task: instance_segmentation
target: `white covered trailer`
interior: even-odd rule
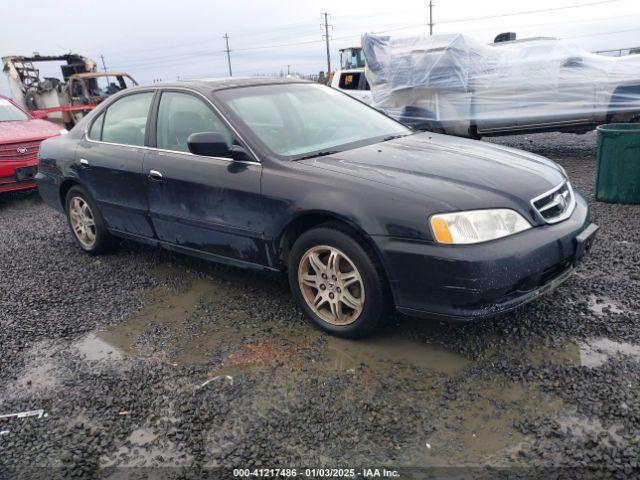
[[[373,106],[417,128],[471,137],[531,131],[557,130],[583,133],[609,121],[633,121],[640,118],[640,56],[614,58],[597,55],[560,40],[549,38],[518,40],[485,45],[461,34],[397,38],[387,36],[365,35],[362,40],[366,58],[366,77],[371,89]]]

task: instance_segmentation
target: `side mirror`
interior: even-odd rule
[[[580,57],[569,57],[564,63],[562,66],[566,68],[578,68],[583,66],[583,59]]]
[[[36,110],[30,112],[31,114],[35,119],[46,120],[48,119],[48,116],[46,112]]]
[[[188,148],[190,152],[197,155],[228,158],[239,161],[246,160],[251,160],[251,156],[247,152],[243,146],[235,144],[233,145],[228,145],[226,139],[222,134],[215,132],[206,132],[202,133],[194,133],[189,136],[187,140]]]
[[[232,156],[230,148],[226,141],[225,137],[221,134],[216,132],[205,132],[201,133],[194,133],[189,136],[187,140],[188,148],[190,152],[197,155],[217,157],[225,157],[229,158]]]

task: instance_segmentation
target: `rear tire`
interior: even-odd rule
[[[115,240],[108,230],[105,222],[97,206],[89,194],[81,186],[74,186],[68,192],[66,198],[65,207],[68,223],[70,227],[72,235],[76,243],[86,252],[92,255],[96,255],[104,253],[112,249],[115,244]]]
[[[389,317],[390,302],[384,273],[373,255],[367,251],[367,247],[346,229],[339,225],[327,224],[305,232],[294,243],[289,258],[289,269],[288,273],[290,286],[298,303],[308,318],[319,328],[333,335],[352,339],[365,337],[382,327]]]

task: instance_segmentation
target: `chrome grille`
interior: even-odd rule
[[[22,142],[0,145],[0,162],[5,161],[20,161],[33,160],[37,159],[39,149],[41,141],[34,141],[30,142]]]
[[[553,189],[533,199],[531,203],[538,215],[547,223],[557,223],[566,219],[572,214],[575,207],[575,198],[570,182],[566,181]]]

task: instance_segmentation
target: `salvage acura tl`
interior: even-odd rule
[[[587,202],[573,189],[563,169],[548,159],[524,152],[470,140],[413,131],[351,97],[322,85],[287,79],[229,79],[184,82],[128,89],[100,105],[68,134],[42,143],[37,184],[44,201],[66,214],[75,242],[89,254],[99,254],[112,247],[114,235],[233,265],[287,273],[291,288],[302,310],[316,325],[335,335],[353,338],[367,335],[383,324],[393,306],[402,313],[430,318],[476,319],[507,311],[532,299],[563,281],[591,246],[597,227],[590,223]]]

